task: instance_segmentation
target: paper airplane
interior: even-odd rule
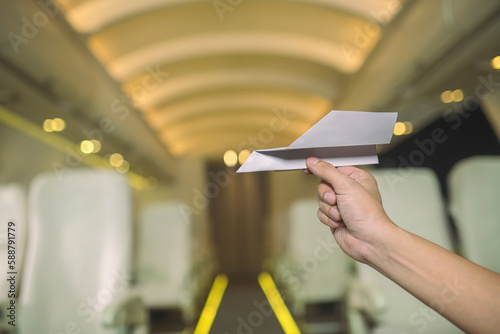
[[[335,166],[374,164],[378,163],[378,158],[376,152],[376,144],[388,144],[392,137],[397,116],[396,112],[375,112],[341,111],[333,110],[314,125],[305,133],[289,146],[279,148],[255,150],[238,170],[237,173],[262,171],[277,171],[303,169],[307,167],[305,161],[308,156],[314,156],[330,163]]]

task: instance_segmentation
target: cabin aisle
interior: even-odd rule
[[[243,283],[229,283],[223,298],[210,332],[212,334],[280,334],[284,333],[278,321],[257,281],[255,277],[255,282]]]

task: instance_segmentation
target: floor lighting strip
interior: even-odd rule
[[[200,316],[200,318],[193,334],[207,334],[209,333],[217,312],[222,299],[226,288],[228,284],[228,280],[227,276],[223,274],[219,274],[215,279],[205,305]]]
[[[298,327],[289,311],[280,294],[270,274],[266,272],[261,272],[258,277],[258,281],[277,318],[282,328],[286,334],[299,334],[301,333]]]

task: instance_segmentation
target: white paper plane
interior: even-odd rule
[[[305,133],[289,146],[279,148],[255,150],[238,170],[237,173],[262,171],[277,171],[303,169],[307,167],[305,161],[308,156],[314,156],[330,163],[335,166],[375,164],[379,162],[376,152],[376,144],[387,144],[391,140],[397,116],[396,112],[375,112],[341,111],[333,110],[314,125]]]

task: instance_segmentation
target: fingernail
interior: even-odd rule
[[[331,204],[333,200],[333,196],[330,192],[326,192],[324,195],[324,201],[329,204]]]
[[[319,160],[318,158],[314,157],[309,157],[308,159],[310,162],[311,163],[314,165],[316,165]]]

